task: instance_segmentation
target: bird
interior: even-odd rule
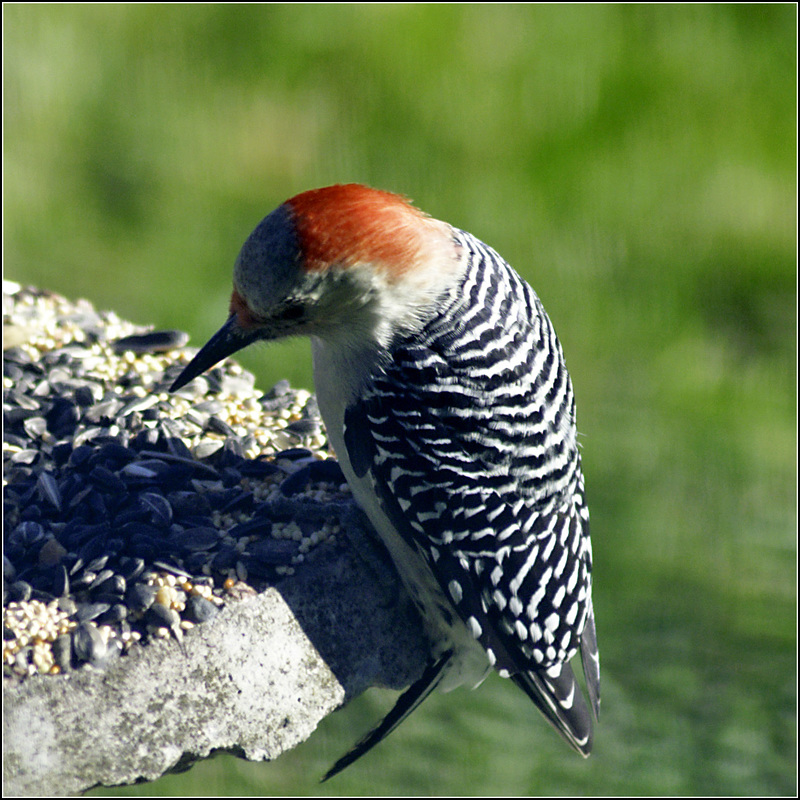
[[[260,222],[243,245],[235,262],[228,320],[187,365],[170,389],[176,390],[218,362],[254,342],[294,336],[310,336],[315,392],[327,434],[353,495],[387,549],[410,596],[420,613],[430,645],[430,660],[421,677],[402,694],[388,716],[325,774],[326,781],[368,751],[399,725],[436,688],[477,687],[493,669],[516,683],[573,750],[589,756],[600,703],[600,668],[592,594],[592,553],[572,384],[558,338],[537,294],[496,251],[469,233],[427,215],[404,196],[354,183],[311,189],[286,200]],[[588,704],[569,662],[580,651]]]

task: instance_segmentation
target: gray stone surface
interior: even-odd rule
[[[97,785],[109,786],[153,779],[209,755],[213,750],[225,750],[250,760],[270,760],[308,738],[322,718],[370,686],[405,687],[422,673],[427,653],[419,622],[399,587],[394,572],[366,542],[362,525],[352,519],[347,532],[357,544],[325,545],[297,574],[259,595],[227,604],[214,619],[191,630],[184,637],[185,654],[173,638],[137,648],[102,673],[88,667],[60,676],[35,676],[16,686],[4,687],[4,794],[22,796],[74,795]]]

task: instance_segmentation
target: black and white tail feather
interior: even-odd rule
[[[599,663],[597,651],[593,615],[589,615],[581,642],[581,656],[587,690],[590,699],[591,713],[588,709],[570,664],[560,664],[546,671],[535,671],[521,672],[510,676],[513,682],[524,691],[564,740],[584,757],[588,757],[592,751],[593,738],[592,715],[596,722],[599,718]]]
[[[583,757],[589,757],[592,747],[592,727],[590,715],[571,667],[567,664],[553,668],[554,675],[535,671],[518,673],[511,676],[512,681],[524,691],[564,740]],[[330,768],[320,782],[329,780],[371,750],[392,732],[437,688],[453,655],[453,651],[448,651],[429,665],[422,676],[400,696],[388,714],[349,751]],[[599,720],[599,667],[593,615],[590,615],[581,642],[581,655],[586,684],[595,721]]]
[[[374,747],[394,730],[419,706],[440,683],[447,665],[453,655],[452,651],[448,651],[435,661],[429,664],[422,676],[403,693],[390,711],[379,724],[365,736],[346,754],[335,763],[322,779],[323,783],[340,772]]]

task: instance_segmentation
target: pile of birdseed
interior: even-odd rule
[[[148,331],[81,301],[72,302],[50,292],[3,282],[3,432],[4,493],[3,680],[15,682],[37,673],[57,674],[89,664],[98,669],[150,637],[183,638],[183,631],[214,616],[223,603],[255,593],[288,574],[320,543],[334,538],[352,501],[339,467],[326,450],[326,440],[313,395],[282,382],[263,394],[254,388],[254,376],[227,360],[172,395],[168,388],[196,351],[182,348],[189,337],[176,331]]]

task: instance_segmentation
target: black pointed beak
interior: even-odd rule
[[[260,338],[261,331],[257,329],[248,331],[244,329],[239,325],[236,314],[231,314],[228,320],[212,338],[205,344],[170,387],[170,391],[176,391],[193,379],[225,358],[242,349]]]

